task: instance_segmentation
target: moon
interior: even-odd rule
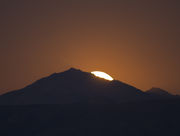
[[[90,73],[100,78],[102,78],[110,81],[114,80],[111,76],[104,72],[98,71],[93,71]]]

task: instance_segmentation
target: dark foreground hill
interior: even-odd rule
[[[137,102],[120,104],[90,105],[85,104],[83,105],[79,104],[63,105],[42,105],[0,106],[0,126],[0,132],[2,136],[10,136],[14,135],[21,136],[180,136],[180,100],[155,100],[153,101]]]

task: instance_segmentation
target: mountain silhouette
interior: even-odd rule
[[[154,87],[150,89],[145,92],[147,93],[159,96],[174,96],[167,91],[160,88],[156,88]]]
[[[167,91],[160,88],[158,88],[154,87],[150,89],[145,92],[151,95],[151,96],[157,99],[173,99],[180,98],[180,96],[179,95],[175,95],[170,93]]]
[[[61,73],[55,73],[47,77],[41,79],[22,89],[10,92],[0,96],[0,124],[1,128],[0,135],[5,136],[9,136],[13,135],[24,136],[72,136],[76,135],[81,136],[146,136],[180,136],[180,130],[179,123],[180,121],[180,98],[170,99],[163,95],[168,93],[159,89],[151,89],[151,91],[144,92],[132,86],[116,80],[108,81],[97,77],[90,73],[73,68],[70,69]]]
[[[149,95],[138,89],[134,87],[124,83],[117,80],[110,81],[97,77],[90,73],[79,70],[74,68],[70,68],[69,70],[59,73],[55,73],[47,77],[41,79],[26,87],[22,89],[10,92],[0,96],[0,104],[7,104],[11,105],[18,104],[64,104],[87,103],[97,103],[101,104],[110,103],[119,103],[123,102],[139,100],[148,99]]]

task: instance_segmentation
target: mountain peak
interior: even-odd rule
[[[72,67],[66,71],[82,71],[79,69],[77,69],[73,67]]]
[[[145,92],[147,92],[147,93],[156,95],[169,96],[171,95],[169,92],[160,88],[154,87],[153,87]]]
[[[77,69],[72,67],[67,70],[63,72],[58,73],[60,72],[56,73],[54,73],[47,77],[44,77],[50,79],[60,77],[58,76],[62,76],[62,74],[68,74],[72,75],[76,74],[81,73],[85,73],[79,69]],[[74,74],[72,74],[72,73],[73,73]]]
[[[60,73],[66,73],[73,74],[71,73],[76,74],[80,74],[84,73],[82,74],[87,73],[89,72],[85,72],[79,69],[72,67],[67,70],[63,72]]]

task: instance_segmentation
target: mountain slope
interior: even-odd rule
[[[118,103],[130,101],[140,100],[147,99],[149,95],[136,88],[116,80],[109,81],[96,77],[90,73],[81,71],[77,69],[72,68],[62,73],[56,73],[49,76],[41,79],[30,85],[22,89],[15,91],[10,92],[1,96],[0,97],[0,104],[10,104],[8,105],[17,104],[67,104],[84,103],[91,104],[96,103],[100,104],[113,103]]]

